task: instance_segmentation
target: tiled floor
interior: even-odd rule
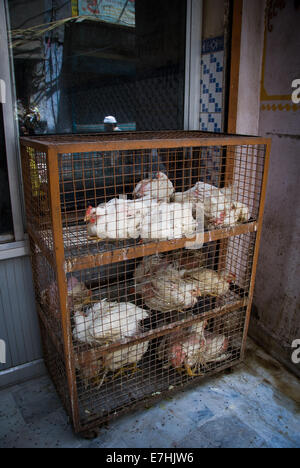
[[[20,447],[120,448],[127,447],[131,448],[146,447],[157,448],[244,447],[300,447],[300,381],[282,368],[282,366],[249,341],[247,357],[244,364],[227,373],[208,379],[194,389],[179,393],[173,400],[163,401],[147,410],[134,412],[111,423],[108,429],[101,429],[98,439],[87,441],[74,434],[49,378],[45,376],[5,390],[0,391],[0,448]]]

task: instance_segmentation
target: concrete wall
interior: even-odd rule
[[[259,133],[264,136],[272,137],[272,150],[263,229],[254,300],[254,308],[250,330],[252,335],[272,353],[300,376],[300,365],[291,363],[292,341],[300,338],[300,290],[299,285],[300,271],[299,267],[300,199],[299,195],[300,177],[300,105],[293,105],[291,98],[292,89],[291,84],[293,80],[300,77],[300,57],[299,52],[300,40],[299,31],[300,9],[293,0],[287,0],[283,9],[278,9],[276,16],[270,18],[269,29],[266,32],[265,54],[262,69],[262,82],[259,125]]]
[[[276,7],[273,11],[274,2],[267,2],[271,9],[265,11],[266,2],[259,0],[243,0],[243,11],[238,99],[237,134],[256,134],[273,138],[263,227],[250,328],[250,335],[271,354],[300,376],[299,365],[293,364],[291,358],[293,340],[300,338],[299,269],[299,234],[300,214],[299,201],[300,167],[299,157],[300,151],[300,105],[293,105],[291,98],[292,91],[291,84],[295,78],[300,78],[299,31],[300,9],[293,0],[287,0],[283,8]]]
[[[224,26],[225,4],[225,0],[203,0],[203,38],[205,39],[212,38],[224,35]]]
[[[44,372],[44,366],[42,362],[42,353],[38,321],[36,312],[30,260],[28,256],[0,260],[0,339],[5,341],[6,345],[6,364],[0,364],[0,387],[15,383],[29,377],[32,377]]]
[[[243,5],[243,10],[241,43],[240,66],[238,101],[238,107],[236,133],[246,135],[259,135],[260,91],[261,70],[263,51],[264,23],[264,14],[265,2],[260,0],[244,0]]]

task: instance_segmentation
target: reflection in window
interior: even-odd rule
[[[3,118],[2,105],[0,105],[0,243],[12,240],[13,229],[11,209],[10,196],[8,178],[6,158],[6,153],[4,135]]]
[[[27,0],[26,5],[18,0],[9,0],[11,36],[21,133],[26,134],[96,132],[104,130],[103,120],[106,115],[115,115],[121,130],[150,130],[183,129],[185,58],[186,6],[185,0],[77,0]]]
[[[94,16],[101,20],[109,23],[113,23],[127,26],[131,27],[135,27],[135,0],[78,0],[73,8],[73,14],[81,15]]]

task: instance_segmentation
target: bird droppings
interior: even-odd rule
[[[254,375],[259,375],[257,369],[260,369],[260,374],[264,375],[263,382],[270,386],[292,401],[294,404],[295,411],[300,412],[300,380],[294,377],[290,372],[286,371],[282,365],[262,350],[262,349],[254,347],[249,347],[246,359],[246,363],[249,371]]]

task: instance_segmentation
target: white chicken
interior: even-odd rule
[[[135,368],[137,363],[142,359],[148,348],[149,342],[150,341],[146,341],[141,343],[131,345],[127,347],[127,346],[119,350],[112,353],[106,355],[104,359],[103,366],[111,372],[115,372],[128,366],[133,364],[133,371]]]
[[[72,276],[68,281],[67,284],[68,300],[68,304],[69,310],[74,311],[72,312],[80,311],[84,305],[90,304],[92,292],[86,287],[84,283],[79,281],[76,277]]]
[[[162,201],[169,202],[171,197],[175,191],[172,183],[167,176],[163,172],[159,172],[152,178],[146,179],[138,183],[133,192],[134,197],[138,198],[149,197],[158,201]]]
[[[148,312],[130,303],[109,302],[105,299],[100,302],[94,304],[87,310],[85,314],[77,313],[74,315],[75,327],[73,331],[74,338],[81,342],[91,344],[103,344],[120,341],[125,338],[135,336],[140,333],[140,322],[144,319],[148,317]]]
[[[109,344],[117,342],[129,337],[138,337],[141,333],[141,321],[148,317],[148,312],[130,303],[107,302],[107,300],[103,300],[87,310],[86,314],[78,313],[74,315],[75,326],[73,330],[73,336],[77,341],[91,345],[100,344]],[[98,376],[102,375],[99,385],[99,388],[103,383],[108,373],[119,371],[118,374],[114,374],[113,379],[127,370],[135,371],[137,363],[140,361],[147,350],[149,342],[145,342],[126,346],[121,349],[105,355],[100,363],[97,359],[96,366],[99,365],[98,370]],[[95,361],[91,364],[90,374],[95,377]],[[132,364],[132,369],[126,368]]]
[[[75,276],[69,278],[67,282],[67,302],[70,313],[81,311],[82,307],[87,304],[91,302],[91,291],[86,287],[84,283],[79,281]],[[49,287],[42,291],[41,296],[42,303],[48,307],[57,317],[59,314],[59,306],[58,287],[56,282],[52,282]]]
[[[218,296],[225,295],[229,291],[230,285],[234,278],[234,275],[224,272],[217,272],[213,270],[205,268],[198,268],[188,272],[188,279],[192,284],[197,286],[197,290],[200,291],[200,296],[210,295],[211,296]]]
[[[175,251],[165,256],[160,254],[144,257],[142,262],[137,267],[135,271],[135,289],[136,293],[146,297],[149,290],[151,293],[151,280],[157,273],[162,274],[172,264],[176,271],[182,270],[186,271],[193,270],[202,266],[204,262],[204,257],[201,251],[184,252],[180,251]]]
[[[144,259],[137,267],[135,273],[135,290],[137,294],[140,294],[147,307],[156,311],[165,312],[188,309],[194,307],[197,303],[199,297],[208,295],[213,296],[218,296],[225,295],[229,290],[231,281],[234,279],[234,276],[225,272],[219,273],[213,270],[202,267],[202,260],[199,256],[198,267],[195,268],[196,261],[185,264],[180,263],[179,259],[161,256],[151,256]]]
[[[85,220],[88,224],[87,229],[89,237],[101,239],[126,239],[131,238],[135,239],[139,237],[140,233],[140,227],[145,214],[148,210],[148,205],[140,201],[131,200],[119,198],[120,199],[114,198],[108,202],[100,205],[96,208],[90,206],[87,210]]]
[[[173,195],[173,201],[178,202],[184,202],[188,201],[192,202],[194,211],[198,205],[203,205],[205,217],[205,224],[207,228],[234,226],[239,223],[248,221],[250,218],[249,208],[244,204],[233,200],[234,197],[232,187],[228,188],[220,189],[212,185],[202,182],[197,182],[195,186],[185,192],[178,192]]]
[[[100,239],[135,239],[141,236],[145,240],[179,239],[184,237],[189,238],[193,238],[196,232],[197,224],[192,215],[192,203],[174,203],[158,202],[148,197],[145,197],[139,200],[113,199],[107,203],[100,205],[97,208],[89,207],[86,213],[85,219],[88,223],[87,229],[89,237]]]
[[[203,321],[192,326],[186,333],[178,332],[164,337],[159,346],[157,351],[158,359],[163,362],[163,367],[168,368],[173,367],[180,373],[184,370],[188,376],[193,377],[203,375],[200,370],[211,362],[221,361],[228,358],[229,354],[225,354],[228,348],[229,343],[224,335],[215,336],[205,331],[207,325],[207,321]]]
[[[96,348],[89,349],[75,354],[75,364],[76,370],[80,373],[85,387],[95,382],[100,389],[109,371],[113,373],[113,380],[127,371],[133,373],[137,371],[137,363],[142,359],[148,348],[149,341],[146,342],[135,344],[107,354],[103,357],[99,357],[99,353]]]
[[[186,270],[180,268],[177,262],[172,263],[163,257],[152,256],[144,259],[137,268],[135,274],[135,289],[137,293],[141,295],[146,305],[151,309],[162,312],[166,312],[191,308],[197,304],[197,298],[200,294],[197,288],[197,285],[185,279]]]
[[[204,330],[207,325],[206,320],[193,326],[190,330],[183,333],[182,331],[170,334],[165,336],[158,347],[157,354],[158,359],[164,363],[163,368],[168,368],[172,367],[178,370],[184,368],[188,375],[193,376],[192,368],[196,365],[198,357],[201,352],[204,352],[206,343],[204,335]]]
[[[163,202],[159,203],[151,204],[150,208],[143,221],[140,234],[143,239],[161,240],[187,238],[193,238],[196,232],[197,224],[193,217],[192,208],[193,208],[191,203],[168,203]]]
[[[90,383],[91,384],[99,380],[100,369],[102,368],[102,359],[100,358],[96,348],[91,349],[82,351],[75,352],[75,367],[77,372],[80,376],[86,389]]]
[[[229,346],[229,342],[228,338],[224,335],[216,335],[212,333],[206,332],[205,336],[206,342],[205,350],[201,355],[201,360],[200,365],[204,365],[208,364],[212,362],[220,362],[230,357],[230,353],[226,353]]]

